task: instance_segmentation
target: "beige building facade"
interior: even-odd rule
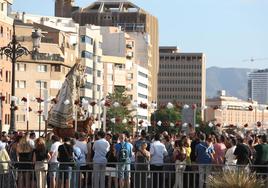
[[[182,53],[178,51],[177,47],[160,47],[160,62],[158,80],[158,104],[166,104],[170,102],[176,101],[181,103],[190,105],[195,104],[200,108],[205,105],[206,89],[206,59],[204,53]]]
[[[10,114],[11,92],[11,65],[12,67],[11,61],[7,59],[5,55],[1,56],[0,57],[0,97],[1,95],[0,102],[0,118],[1,122],[0,126],[0,130],[4,131],[8,131],[9,130],[10,120]],[[10,41],[11,43],[13,30],[12,28],[13,22],[13,20],[10,16],[9,18],[10,14],[11,6],[13,2],[12,0],[0,0],[0,47],[8,46],[7,45]]]
[[[103,45],[103,53],[104,55],[102,60],[104,64],[104,88],[105,94],[112,93],[116,87],[124,87],[126,90],[126,94],[129,96],[133,103],[136,102],[137,104],[144,103],[149,104],[149,72],[147,63],[141,63],[148,59],[148,51],[143,49],[147,48],[147,44],[144,39],[140,33],[126,33],[122,31],[120,27],[102,27],[102,33],[104,42]],[[140,119],[148,123],[150,118],[149,109],[144,109],[136,106],[135,111],[135,116],[137,115],[136,124]]]
[[[66,32],[37,23],[34,22],[30,19],[25,19],[21,20],[16,20],[16,33],[18,37],[18,41],[30,51],[32,51],[32,42],[31,35],[35,28],[41,29],[42,35],[42,40],[38,52],[31,55],[21,57],[17,61],[16,68],[15,83],[17,100],[15,105],[19,108],[16,111],[16,126],[17,130],[22,130],[39,131],[44,132],[45,128],[46,112],[45,105],[49,110],[50,106],[50,100],[56,96],[64,81],[66,75],[77,60],[77,48],[76,43],[73,39],[74,36],[72,32]],[[26,108],[27,103],[23,101],[23,98],[27,98],[28,96],[29,106],[32,110],[28,114]],[[45,100],[41,103],[38,103],[38,98]]]
[[[212,122],[215,124],[220,124],[223,126],[232,125],[242,127],[247,123],[249,128],[253,128],[257,123],[257,122],[261,122],[267,128],[268,118],[268,114],[267,105],[260,105],[255,101],[250,100],[248,101],[244,101],[235,97],[229,97],[224,95],[220,95],[220,96],[206,100],[206,104],[207,108],[205,110],[205,122]]]

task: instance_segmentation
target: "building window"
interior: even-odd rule
[[[99,85],[97,85],[97,91],[101,91],[101,86]]]
[[[139,75],[145,78],[148,78],[148,75],[142,72],[138,71],[138,75]]]
[[[61,65],[54,65],[54,71],[57,72],[61,72]]]
[[[113,81],[113,75],[107,75],[109,81]]]
[[[147,95],[142,94],[138,93],[138,97],[145,99],[147,99]]]
[[[1,25],[0,32],[0,37],[3,37],[3,27]]]
[[[37,70],[39,72],[47,72],[47,65],[38,65]]]
[[[18,63],[16,63],[15,69],[17,70],[15,71],[25,72],[26,70],[26,64]]]
[[[127,76],[128,81],[129,80],[133,79],[133,73],[128,73]]]
[[[101,56],[97,56],[97,62],[100,63],[101,63]]]
[[[92,75],[93,73],[93,68],[89,67],[86,67],[85,73],[88,74]]]
[[[138,82],[138,86],[142,87],[147,89],[149,87],[147,85],[142,83]]]
[[[93,42],[93,39],[91,37],[87,36],[83,36],[85,35],[81,36],[81,42],[84,43],[91,44],[92,46]]]
[[[97,72],[97,77],[101,77],[101,71],[99,69]]]
[[[9,72],[10,71],[6,71],[6,82],[8,82],[9,78],[9,74],[8,76]]]
[[[26,120],[26,116],[23,114],[20,114],[16,115],[16,121],[19,122],[25,122]]]
[[[47,89],[47,82],[46,81],[42,81],[38,80],[37,82],[36,80],[36,86],[39,90],[40,88],[43,89]]]
[[[125,69],[125,65],[123,64],[115,64],[114,67],[115,65],[115,69],[119,69],[120,70]]]
[[[83,58],[92,59],[93,58],[93,54],[90,52],[86,51],[82,51],[81,54],[82,59]]]
[[[100,48],[101,50],[102,46],[102,42],[99,42],[98,44],[98,48]]]
[[[26,81],[22,80],[16,80],[15,85],[16,88],[22,88],[20,89],[26,88]]]
[[[90,82],[86,82],[85,87],[87,89],[92,89],[92,85],[94,85]]]
[[[5,114],[5,124],[8,124],[8,114]]]
[[[12,39],[12,30],[10,28],[9,32],[10,40]]]

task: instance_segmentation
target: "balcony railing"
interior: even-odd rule
[[[44,53],[36,53],[38,54],[34,54],[32,55],[32,59],[36,60],[40,60],[53,61],[57,61],[64,62],[64,58],[60,56],[62,55],[58,54],[54,54]]]

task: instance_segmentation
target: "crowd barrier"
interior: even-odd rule
[[[0,188],[18,188],[23,187],[28,188],[50,187],[54,178],[55,182],[56,188],[94,188],[103,187],[107,188],[112,187],[116,188],[119,187],[118,176],[122,176],[122,163],[95,164],[89,163],[85,166],[81,168],[77,164],[71,163],[56,163],[52,164],[48,163],[36,164],[38,163],[8,163],[0,162],[0,184]],[[207,187],[208,178],[216,174],[225,173],[228,171],[235,171],[238,173],[245,172],[249,174],[256,174],[256,179],[265,183],[264,187],[268,187],[268,165],[246,165],[248,166],[237,165],[233,166],[229,165],[207,165],[193,164],[189,165],[177,163],[164,164],[163,169],[157,165],[153,166],[147,163],[130,163],[131,168],[126,171],[124,175],[130,175],[130,188],[203,188]],[[257,173],[261,167],[263,173]]]

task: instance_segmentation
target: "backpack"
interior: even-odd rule
[[[122,144],[123,143],[119,143],[121,144],[121,148],[118,155],[118,161],[121,162],[126,162],[129,157],[128,152],[126,145],[126,143]]]

